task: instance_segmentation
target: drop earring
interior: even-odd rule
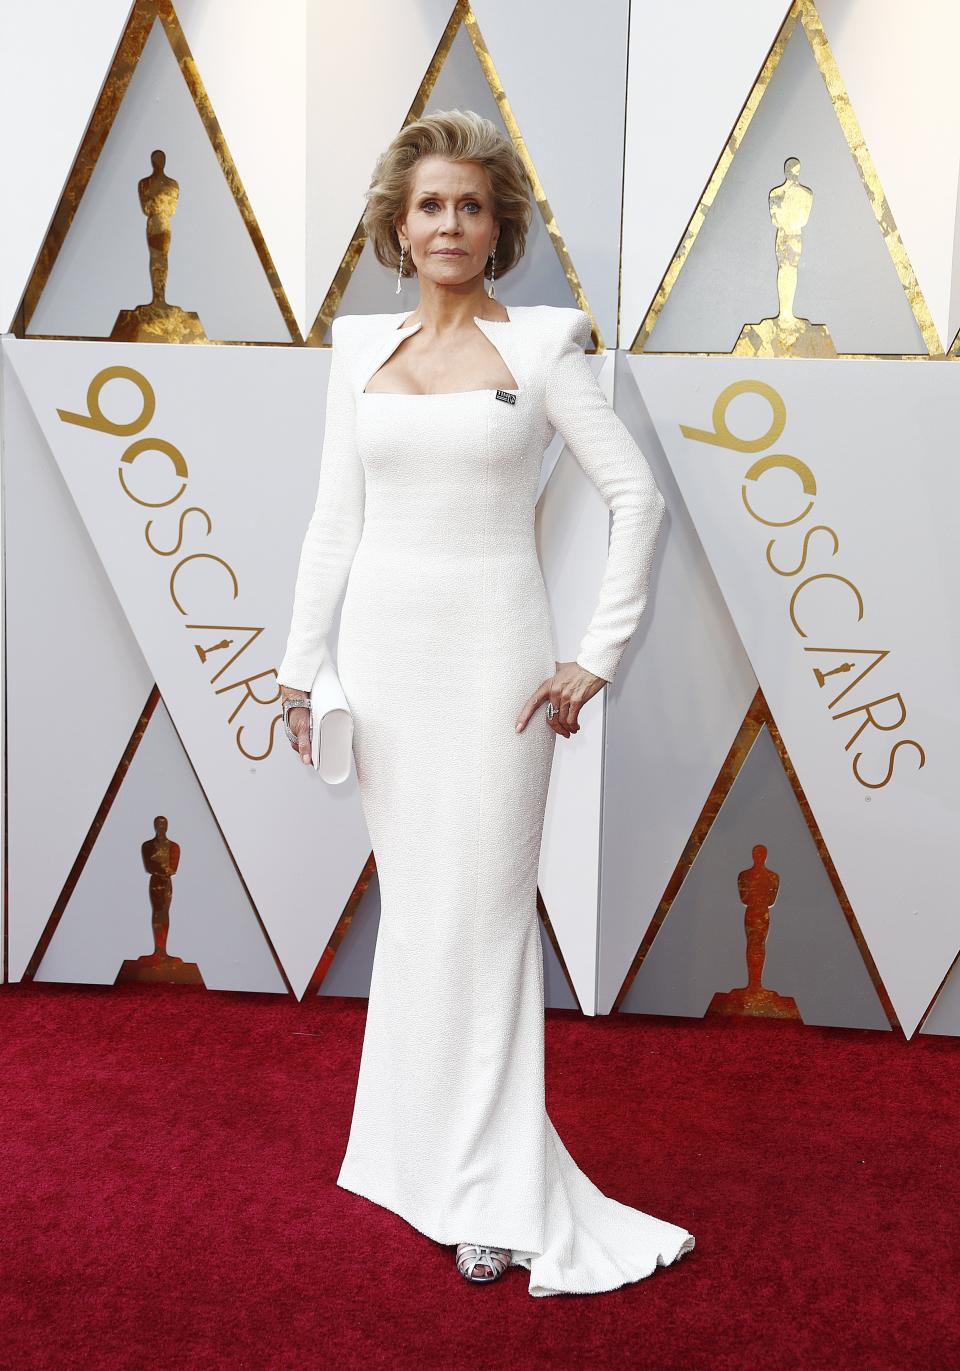
[[[488,298],[494,298],[495,294],[494,280],[495,258],[495,246],[490,256],[490,265],[491,269],[490,276],[490,288],[488,292]]]
[[[399,294],[401,291],[401,283],[404,254],[404,248],[401,243],[400,263],[399,264],[396,289],[395,293]]]

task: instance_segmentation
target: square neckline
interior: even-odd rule
[[[406,398],[434,398],[454,396],[461,397],[474,394],[489,395],[501,392],[519,396],[521,389],[519,384],[515,387],[492,387],[472,388],[465,390],[438,392],[413,392],[367,391],[365,387],[399,346],[398,341],[380,362],[364,383],[364,387],[360,392],[361,397],[386,396]],[[504,305],[508,315],[508,319],[487,319],[481,316],[472,316],[474,322],[482,326],[487,324],[502,325],[515,324],[509,305]],[[411,325],[398,324],[392,334],[413,333],[422,326],[422,319]]]

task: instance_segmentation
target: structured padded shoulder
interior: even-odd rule
[[[367,319],[379,317],[356,314],[344,314],[335,316],[332,322],[330,332],[331,344],[347,342],[348,346],[351,341],[362,329]]]
[[[379,332],[397,326],[402,315],[411,313],[410,308],[405,311],[340,314],[335,317],[331,329],[331,334],[335,333],[339,326],[340,331],[350,335]]]
[[[592,337],[592,324],[589,314],[577,307],[541,304],[530,306],[511,306],[511,316],[522,332],[528,335],[531,344],[544,360],[550,359],[565,351],[582,350],[590,344]]]
[[[331,344],[335,350],[339,348],[351,374],[358,368],[362,370],[367,356],[376,350],[397,326],[398,317],[388,312],[375,312],[336,315],[332,323],[330,333]]]
[[[558,340],[561,348],[576,347],[582,350],[590,344],[592,337],[592,327],[590,316],[579,307],[550,307],[550,314],[558,317],[556,325]]]

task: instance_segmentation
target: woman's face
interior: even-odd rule
[[[477,163],[467,161],[453,162],[437,156],[420,158],[414,169],[414,179],[406,215],[397,225],[400,242],[405,246],[421,280],[426,278],[443,285],[462,285],[482,274],[499,235],[499,225],[493,216],[493,199],[486,170]]]

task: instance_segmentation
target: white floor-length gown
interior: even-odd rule
[[[308,689],[325,652],[335,610],[345,589],[335,660],[354,718],[354,753],[359,789],[380,879],[381,909],[355,1103],[338,1185],[387,1207],[439,1243],[476,1242],[512,1248],[514,1264],[530,1269],[530,1295],[600,1292],[645,1277],[695,1246],[690,1232],[608,1197],[577,1167],[545,1109],[543,969],[536,900],[541,834],[556,737],[540,707],[519,734],[514,722],[529,694],[556,669],[550,611],[534,539],[535,502],[543,452],[557,430],[613,511],[607,566],[595,612],[576,660],[609,681],[643,610],[663,501],[641,451],[600,390],[583,351],[592,328],[579,308],[513,306],[506,321],[474,320],[503,357],[517,386],[434,394],[364,392],[368,381],[419,323],[402,326],[406,312],[336,318],[317,500],[301,551],[290,637],[277,675],[283,684]]]

